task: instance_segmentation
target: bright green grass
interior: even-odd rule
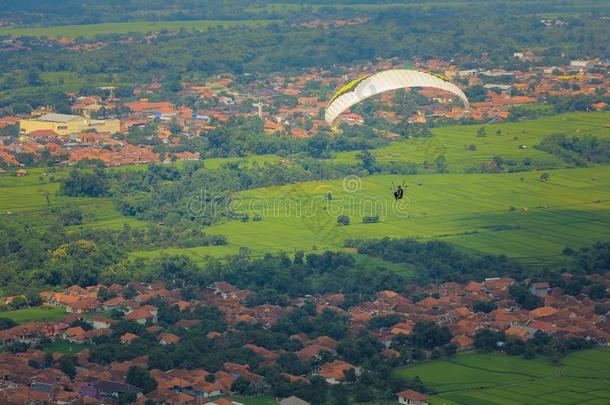
[[[403,264],[389,262],[379,258],[367,256],[365,255],[354,253],[354,257],[357,263],[372,268],[380,268],[391,271],[395,273],[408,275],[412,274],[413,270]],[[345,250],[349,251],[348,249]]]
[[[234,401],[242,403],[246,405],[276,405],[277,401],[273,397],[267,396],[245,397],[247,396],[233,396],[231,399]]]
[[[561,259],[560,253],[566,245],[576,247],[593,244],[596,240],[610,240],[610,178],[607,167],[555,170],[550,172],[550,181],[546,183],[539,181],[540,172],[531,172],[508,174],[455,174],[410,176],[405,207],[399,210],[392,206],[393,200],[389,190],[392,181],[396,183],[404,180],[396,176],[372,176],[361,179],[361,190],[352,194],[343,191],[342,181],[310,182],[252,190],[240,193],[236,207],[251,214],[262,213],[264,221],[243,223],[232,221],[206,228],[207,233],[226,235],[232,248],[249,247],[254,253],[342,248],[346,239],[359,238],[403,237],[446,240],[472,252],[501,254],[535,263]],[[360,217],[375,213],[382,215],[382,222],[375,224],[363,224]],[[339,214],[348,214],[351,218],[351,226],[337,227],[336,219]],[[217,248],[196,247],[196,254],[203,256]],[[328,205],[324,197],[329,189],[334,194],[332,205]]]
[[[209,158],[203,160],[205,167],[211,169],[218,169],[221,165],[229,163],[239,163],[250,167],[254,163],[260,164],[269,163],[276,163],[282,159],[275,155],[254,155],[243,158]]]
[[[121,229],[125,222],[135,227],[145,226],[145,222],[125,217],[117,211],[110,199],[104,198],[86,198],[61,196],[57,194],[59,187],[58,183],[47,183],[42,185],[26,185],[18,187],[0,187],[0,219],[7,220],[26,218],[36,218],[42,226],[48,223],[48,209],[70,205],[76,205],[82,210],[85,220],[84,226],[92,227]]]
[[[207,257],[214,257],[218,258],[239,253],[239,247],[228,245],[224,246],[195,247],[191,248],[167,248],[149,251],[135,251],[130,253],[130,257],[135,258],[149,258],[158,257],[162,255],[186,255],[198,263],[203,263]]]
[[[564,133],[569,135],[588,134],[606,138],[610,137],[610,113],[602,112],[598,113],[570,113],[533,120],[486,125],[466,125],[434,128],[430,138],[419,138],[394,142],[373,152],[379,162],[401,161],[407,161],[422,165],[425,160],[433,166],[437,157],[443,155],[447,160],[451,172],[461,172],[472,167],[480,167],[481,163],[487,162],[497,155],[506,160],[513,159],[520,162],[527,158],[548,165],[566,166],[560,159],[534,148],[545,137],[554,133]],[[342,162],[354,162],[356,152],[338,153],[335,159]],[[477,132],[482,126],[486,127],[487,137],[477,137]],[[476,145],[476,151],[466,151],[467,145]],[[500,129],[500,135],[495,134]],[[527,147],[521,150],[522,145]]]
[[[219,169],[222,165],[230,163],[238,163],[242,165],[249,166],[253,164],[275,163],[281,160],[281,158],[275,155],[253,155],[245,157],[211,158],[201,159],[205,167],[211,169]],[[115,167],[108,169],[112,171],[120,172],[125,171],[146,171],[149,165],[126,165],[124,166]],[[188,161],[178,161],[170,165],[179,168],[179,169],[192,162]]]
[[[75,198],[62,196],[58,196],[59,183],[45,183],[43,184],[26,184],[18,186],[6,187],[1,187],[0,200],[0,213],[5,214],[19,212],[29,212],[38,211],[52,207],[63,205],[67,203],[78,204],[93,203],[95,199],[89,198]]]
[[[55,341],[50,345],[45,348],[44,351],[50,353],[55,353],[70,354],[74,355],[78,353],[88,346],[81,344],[71,343],[67,341]]]
[[[411,367],[397,370],[396,375],[408,378],[419,376],[426,385],[438,394],[432,398],[431,404],[505,405],[530,404],[605,404],[610,400],[610,348],[599,348],[570,354],[562,360],[564,367],[561,371],[544,358],[532,360],[498,354],[480,354],[472,352],[460,354],[453,359],[427,362]]]
[[[51,321],[63,319],[67,315],[64,309],[60,308],[45,308],[37,307],[35,308],[31,308],[0,312],[0,317],[4,318],[8,318],[18,323],[22,323],[38,321]]]
[[[159,31],[163,29],[174,30],[182,29],[204,31],[212,27],[221,27],[230,28],[234,27],[247,26],[251,27],[264,25],[278,20],[196,20],[189,21],[185,20],[183,21],[141,21],[118,23],[86,24],[87,25],[71,25],[44,27],[20,28],[0,28],[0,35],[4,35],[9,34],[15,36],[33,36],[37,37],[44,36],[75,38],[81,37],[86,38],[93,38],[98,35],[114,34],[143,33]]]
[[[0,178],[0,191],[4,187],[10,187],[30,185],[37,185],[47,183],[57,183],[69,174],[69,169],[64,167],[59,167],[50,169],[46,168],[39,167],[35,168],[27,168],[29,175],[21,177],[15,176],[11,170],[5,175]]]
[[[123,216],[118,212],[109,198],[91,198],[69,197],[59,195],[59,188],[61,179],[69,175],[71,168],[61,167],[51,169],[45,168],[28,168],[29,176],[19,177],[11,175],[0,177],[0,220],[7,220],[23,218],[35,218],[39,220],[39,224],[44,225],[48,223],[47,213],[49,209],[68,205],[77,206],[81,209],[84,215],[84,227],[120,229],[126,223],[134,227],[143,227],[145,222]]]

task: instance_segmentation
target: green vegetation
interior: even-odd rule
[[[446,240],[468,250],[482,253],[503,254],[530,262],[545,262],[558,259],[565,245],[584,246],[606,238],[609,223],[610,182],[607,178],[605,166],[579,169],[564,169],[551,171],[549,182],[540,182],[538,172],[502,174],[454,174],[410,176],[405,201],[407,205],[399,211],[392,210],[393,198],[389,190],[392,183],[402,182],[403,178],[385,175],[361,178],[361,189],[355,193],[344,192],[342,181],[307,182],[294,185],[263,188],[240,193],[237,207],[250,214],[261,213],[265,221],[247,223],[232,221],[212,226],[208,231],[226,236],[230,246],[247,247],[258,253],[292,249],[311,250],[314,246],[320,249],[343,247],[345,239],[395,237],[404,237]],[[376,224],[363,224],[355,219],[375,213],[381,214],[381,222]],[[343,213],[348,214],[353,222],[348,226],[336,226],[336,216]],[[333,190],[332,206],[328,205],[323,197],[328,190]],[[294,204],[300,205],[303,215],[299,215]]]
[[[230,28],[243,27],[255,27],[269,24],[272,20],[185,20],[180,21],[139,21],[119,23],[86,24],[82,25],[64,25],[45,27],[17,28],[0,28],[0,35],[43,37],[70,38],[81,38],[90,39],[100,35],[139,33],[158,32],[162,30],[172,30],[177,31],[181,29],[185,29],[191,31],[205,31],[214,27]]]
[[[315,403],[393,401],[396,392],[408,388],[434,393],[433,404],[488,405],[610,403],[610,349],[602,348],[566,354],[596,344],[590,340],[538,333],[525,343],[500,331],[478,329],[473,346],[486,353],[457,353],[450,327],[427,320],[414,323],[412,333],[392,338],[393,355],[382,342],[383,330],[406,320],[399,314],[375,317],[354,334],[348,310],[390,288],[415,302],[439,294],[416,288],[432,283],[478,281],[488,277],[511,277],[518,281],[507,290],[520,308],[532,310],[544,302],[530,292],[530,282],[545,281],[570,296],[589,295],[599,316],[607,311],[606,286],[599,280],[608,273],[610,210],[610,148],[609,113],[588,113],[593,102],[609,101],[602,88],[592,94],[545,98],[546,104],[513,108],[509,122],[498,124],[435,119],[425,126],[408,123],[423,95],[398,91],[389,110],[404,120],[395,124],[374,114],[378,97],[353,108],[366,125],[343,125],[332,137],[325,128],[307,139],[266,134],[260,118],[233,118],[200,133],[183,132],[178,120],[167,123],[169,131],[180,138],[165,143],[158,137],[160,120],[117,136],[133,145],[148,145],[170,162],[178,151],[199,152],[203,161],[114,168],[97,167],[100,161],[82,162],[71,168],[31,168],[29,176],[17,177],[13,167],[0,180],[0,283],[3,295],[23,294],[2,307],[3,330],[28,321],[53,321],[66,317],[65,309],[41,307],[40,290],[141,281],[158,283],[195,304],[183,312],[160,295],[145,302],[158,308],[158,325],[181,338],[173,344],[163,346],[148,326],[123,319],[89,342],[90,360],[103,366],[147,355],[147,366],[161,370],[202,368],[215,373],[228,361],[247,365],[267,381],[257,388],[241,375],[231,387],[247,405],[266,405],[293,394]],[[610,52],[608,16],[610,5],[602,1],[400,0],[281,0],[180,0],[69,0],[5,1],[0,32],[0,115],[25,115],[39,106],[52,105],[58,113],[70,113],[75,100],[67,92],[110,99],[110,85],[124,102],[142,96],[203,112],[213,107],[209,99],[182,92],[184,83],[202,84],[225,76],[233,79],[222,91],[251,94],[230,111],[251,112],[254,100],[275,84],[275,72],[292,74],[312,67],[341,78],[353,65],[374,61],[455,60],[456,68],[505,69],[535,72],[539,66],[566,66],[571,59],[602,57]],[[274,318],[270,324],[242,322],[235,326],[218,308],[192,300],[213,283],[222,281],[251,292],[242,303]],[[364,373],[345,372],[347,384],[329,385],[314,371],[335,357],[322,352],[319,359],[307,360],[297,354],[304,346],[294,335],[337,340],[336,357],[362,367]],[[78,364],[72,355],[86,346],[44,338],[37,344],[18,342],[0,348],[17,354],[33,347],[46,351],[45,362],[27,362],[36,369],[55,366],[74,379]],[[131,366],[125,380],[149,393],[158,385],[147,369]],[[321,295],[346,312],[323,309],[307,298],[298,306],[276,313],[264,304],[285,307],[293,299]],[[66,157],[22,152],[18,160],[28,166],[56,166]],[[309,79],[302,95],[326,100],[337,83]],[[264,110],[272,115],[297,104],[297,96],[280,96]],[[272,367],[245,343],[262,346],[279,354]],[[120,102],[94,116],[124,118],[128,112]],[[463,302],[474,310],[491,312],[503,302]],[[14,124],[1,129],[3,143],[10,147],[19,129]],[[481,84],[466,90],[474,103],[487,97]],[[516,51],[534,50],[539,60],[527,62],[513,57]],[[288,384],[283,373],[308,376],[309,384]],[[391,192],[397,184],[407,184],[404,200],[395,201]],[[115,289],[100,288],[100,301],[117,296]],[[303,117],[302,127],[314,132],[314,117]],[[127,331],[139,337],[127,346],[120,341]],[[120,295],[132,299],[137,289],[131,284]],[[115,311],[84,316],[122,317]],[[54,363],[51,352],[68,354]],[[192,321],[190,329],[179,327],[180,320]],[[546,24],[541,18],[565,18]],[[85,320],[71,323],[91,329]]]
[[[242,0],[225,4],[198,2],[183,9],[159,2],[143,4],[142,0],[123,1],[120,5],[87,1],[87,7],[72,0],[60,10],[48,0],[35,5],[12,1],[5,9],[22,28],[3,28],[8,32],[29,34],[82,35],[93,41],[103,40],[105,45],[86,52],[76,52],[57,46],[42,46],[36,37],[19,37],[23,47],[31,49],[26,53],[16,49],[4,52],[0,70],[0,91],[4,97],[0,108],[16,102],[38,106],[49,102],[50,93],[44,76],[68,74],[72,76],[64,85],[58,84],[53,90],[74,91],[77,83],[120,86],[149,83],[154,80],[169,85],[178,81],[189,81],[218,73],[253,74],[313,67],[330,67],[381,58],[452,58],[460,55],[485,67],[515,66],[514,52],[521,49],[535,49],[543,56],[539,64],[558,65],[574,58],[608,54],[608,42],[596,39],[609,37],[607,22],[602,17],[609,8],[596,2],[560,6],[550,0],[519,2],[488,1],[415,3],[397,7],[391,2],[360,3],[354,8],[348,1],[338,8],[336,2],[321,1],[319,9],[306,7],[306,12],[260,8],[257,12],[243,10],[244,6],[267,6],[271,1],[253,2]],[[322,26],[307,28],[300,24],[316,18],[331,19],[365,17],[363,24],[332,27],[332,35]],[[210,27],[204,31],[181,31],[176,35],[162,35],[161,39],[147,42],[141,31],[182,27]],[[573,12],[570,23],[561,27],[546,27],[540,20],[540,14],[558,12]],[[120,42],[121,32],[136,30],[134,42]],[[249,26],[242,21],[259,21]],[[88,25],[64,25],[77,23]]]
[[[52,343],[44,348],[45,352],[54,353],[59,353],[71,355],[75,355],[87,347],[86,345],[73,343],[65,341],[59,341],[59,340]]]
[[[207,256],[219,257],[238,253],[241,247],[247,247],[256,255],[272,252],[315,251],[321,249],[342,249],[347,239],[394,237],[409,237],[419,239],[441,239],[455,244],[465,251],[507,255],[531,264],[559,262],[564,246],[580,247],[605,239],[610,217],[608,207],[610,185],[606,179],[604,166],[594,166],[588,168],[547,170],[548,180],[540,181],[542,173],[534,171],[490,174],[460,173],[415,175],[406,177],[383,175],[363,177],[357,180],[355,193],[345,192],[343,180],[327,180],[275,186],[244,191],[231,197],[231,212],[219,212],[221,220],[205,232],[227,236],[228,244],[223,246],[158,247],[134,250],[129,256],[145,258],[168,254],[185,254],[202,264]],[[113,179],[127,174],[143,184],[138,197],[120,198],[119,209],[127,214],[147,200],[150,177],[165,188],[169,210],[159,208],[165,197],[151,194],[155,214],[122,216],[115,203],[116,198],[69,197],[58,194],[59,182],[67,178],[71,170],[32,169],[28,177],[7,176],[0,178],[0,211],[7,220],[38,219],[40,224],[51,225],[49,209],[56,210],[68,205],[80,208],[83,223],[70,228],[105,229],[121,230],[126,222],[133,228],[143,228],[147,221],[165,218],[166,226],[181,218],[183,206],[199,195],[187,194],[192,190],[220,188],[227,199],[226,192],[261,185],[311,179],[321,176],[340,177],[354,173],[363,173],[359,165],[369,164],[369,171],[377,170],[378,163],[361,154],[358,161],[341,154],[327,166],[315,167],[308,161],[280,164],[277,156],[265,155],[243,158],[216,158],[204,160],[205,169],[198,169],[196,162],[178,162],[173,173],[170,165],[161,170],[145,166],[131,166],[103,170]],[[571,113],[537,120],[487,126],[485,139],[475,136],[480,126],[471,126],[435,128],[430,138],[401,141],[373,151],[372,155],[385,164],[419,160],[412,144],[429,140],[445,147],[449,171],[459,171],[461,167],[471,167],[498,151],[510,159],[523,152],[537,154],[539,160],[555,160],[563,166],[563,161],[533,147],[548,135],[560,129],[571,136],[588,134],[607,140],[606,113]],[[182,204],[170,193],[168,179],[183,176],[197,169],[197,186],[193,187],[191,177],[184,177],[185,193]],[[392,182],[399,184],[406,180],[408,187],[403,205],[397,211],[389,190]],[[463,149],[464,136],[471,136],[474,142],[492,142],[487,153],[482,143],[473,153]],[[525,140],[512,141],[512,135],[527,138],[528,148],[524,150],[512,146]],[[363,224],[362,217],[380,215],[380,223]],[[337,226],[338,215],[350,216],[350,226]],[[249,222],[230,220],[242,213],[249,214]],[[388,148],[397,148],[401,153],[389,154]],[[219,182],[212,181],[208,173],[214,173]],[[251,221],[258,213],[262,221]],[[301,172],[299,167],[308,167],[309,172]]]
[[[18,323],[22,323],[40,321],[53,321],[63,319],[67,314],[63,308],[49,308],[37,307],[35,308],[31,308],[0,312],[0,317],[10,319]]]
[[[577,403],[605,404],[610,400],[610,391],[604,388],[610,383],[610,349],[604,348],[571,353],[560,361],[563,367],[559,368],[545,358],[526,360],[499,354],[462,353],[451,359],[435,361],[397,370],[395,374],[406,379],[418,376],[426,386],[436,392],[431,403],[435,405],[449,403],[476,405],[483,404],[514,405],[523,403],[534,404],[566,404]]]
[[[275,398],[267,396],[248,397],[238,396],[234,396],[230,399],[242,403],[246,405],[275,405],[277,402]]]
[[[431,137],[421,137],[399,141],[372,151],[378,162],[410,162],[420,165],[427,161],[432,168],[438,156],[445,156],[450,172],[463,172],[473,168],[480,168],[482,164],[491,162],[496,155],[507,161],[514,160],[523,167],[524,160],[529,160],[531,168],[540,167],[562,167],[566,164],[559,158],[536,148],[547,136],[556,133],[581,136],[587,134],[603,139],[610,138],[610,131],[607,126],[610,121],[610,113],[602,112],[598,113],[567,113],[528,121],[510,122],[485,126],[487,134],[484,138],[476,135],[482,125],[462,125],[433,128]],[[344,152],[336,154],[336,160],[347,163],[354,160],[356,152]],[[467,145],[475,145],[475,150],[468,150]],[[511,169],[506,165],[505,172]]]

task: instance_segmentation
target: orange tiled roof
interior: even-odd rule
[[[354,368],[354,366],[344,361],[339,360],[335,360],[334,362],[328,363],[323,364],[320,368],[320,375],[326,378],[330,378],[334,379],[338,381],[342,381],[345,377],[344,372],[350,369]]]
[[[540,307],[530,311],[530,316],[533,318],[538,318],[551,316],[551,315],[555,314],[558,310],[552,307]]]

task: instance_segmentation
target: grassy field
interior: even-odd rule
[[[577,352],[569,355],[561,361],[565,365],[561,372],[544,357],[531,360],[499,354],[479,354],[472,352],[459,354],[454,359],[428,362],[413,367],[396,370],[397,375],[410,378],[419,376],[425,385],[436,393],[430,404],[505,405],[530,404],[606,404],[610,402],[610,348],[604,348]]]
[[[276,163],[282,159],[275,155],[256,155],[243,158],[212,158],[204,159],[203,161],[206,168],[213,169],[219,168],[222,165],[228,163],[239,163],[245,165],[250,166],[254,163],[260,164],[269,163]]]
[[[0,220],[20,219],[25,217],[38,219],[43,226],[48,223],[46,214],[47,210],[68,205],[78,206],[83,213],[85,226],[101,228],[121,228],[125,222],[135,227],[144,226],[144,222],[125,217],[118,212],[109,198],[93,198],[67,197],[58,195],[59,184],[55,182],[40,184],[26,184],[19,186],[0,186]]]
[[[119,23],[109,23],[78,25],[68,25],[44,27],[18,28],[0,28],[0,35],[27,36],[42,37],[46,36],[50,37],[83,38],[89,39],[100,35],[138,33],[157,32],[163,29],[172,30],[178,30],[182,28],[189,30],[205,31],[211,27],[222,27],[227,28],[245,26],[260,26],[278,20],[182,20],[180,21],[139,21]]]
[[[242,396],[233,396],[231,399],[234,401],[242,403],[246,405],[276,405],[277,401],[273,397],[265,396],[250,397]]]
[[[258,213],[264,217],[263,221],[247,223],[232,221],[206,228],[208,233],[226,235],[230,244],[224,247],[201,247],[181,251],[203,258],[207,254],[216,255],[219,251],[236,251],[241,247],[248,247],[256,253],[303,250],[308,251],[330,248],[341,248],[346,239],[357,238],[405,237],[446,240],[472,252],[502,254],[534,263],[560,259],[560,253],[566,245],[576,247],[610,239],[610,178],[607,174],[607,167],[564,169],[550,171],[550,179],[547,183],[539,180],[540,172],[531,172],[508,174],[452,174],[417,176],[409,177],[407,197],[402,206],[395,206],[389,189],[392,182],[398,183],[404,179],[394,176],[373,176],[355,180],[359,189],[353,193],[344,192],[342,181],[312,182],[253,190],[241,193],[235,205],[240,210],[253,214]],[[383,221],[375,224],[363,224],[360,218],[378,213]],[[339,214],[348,214],[352,224],[343,227],[337,226],[336,219]],[[327,191],[333,191],[333,201],[328,202],[325,198]]]
[[[514,159],[520,162],[527,158],[548,165],[566,166],[560,159],[533,148],[545,137],[554,133],[564,133],[569,135],[588,134],[606,138],[610,137],[610,112],[598,113],[568,113],[529,121],[511,122],[489,125],[467,125],[442,127],[432,129],[432,136],[428,138],[418,138],[395,142],[373,152],[379,162],[401,161],[406,161],[421,164],[427,160],[432,166],[438,156],[443,155],[447,160],[451,172],[461,172],[472,167],[479,167],[481,163],[490,161],[496,154],[505,160]],[[357,152],[338,153],[335,160],[343,162],[354,162]],[[486,137],[477,137],[477,131],[483,126],[486,130]],[[465,148],[470,145],[476,145],[476,150],[470,151]]]
[[[80,344],[71,343],[66,341],[55,341],[49,346],[45,348],[45,352],[54,353],[58,353],[75,355],[87,347],[86,345]]]
[[[489,174],[460,174],[460,168],[473,166],[498,154],[506,158],[514,158],[523,152],[536,159],[559,160],[532,148],[544,136],[554,132],[593,134],[602,137],[610,137],[609,113],[572,113],[536,120],[487,126],[487,137],[476,137],[479,126],[459,126],[434,129],[431,141],[443,147],[453,173],[403,177],[393,176],[374,176],[358,179],[300,183],[247,191],[239,194],[234,207],[251,215],[262,214],[264,221],[247,223],[231,221],[207,228],[206,233],[226,235],[230,245],[132,252],[132,257],[149,257],[161,254],[185,254],[202,263],[207,255],[218,257],[239,252],[240,247],[248,247],[256,256],[268,252],[319,251],[325,249],[342,249],[346,239],[359,238],[406,237],[421,239],[440,239],[453,243],[465,251],[476,253],[504,254],[531,264],[547,264],[562,261],[561,252],[565,246],[580,247],[601,240],[610,240],[610,178],[607,165],[585,168],[548,170],[549,182],[540,181],[541,172]],[[22,215],[37,216],[43,225],[46,209],[73,203],[83,210],[87,227],[120,228],[125,223],[142,227],[145,223],[122,217],[110,199],[68,198],[57,195],[60,178],[67,175],[69,168],[45,174],[44,169],[33,169],[30,176],[19,178],[12,176],[0,177],[0,219]],[[423,160],[427,152],[416,144],[421,140],[408,140],[394,143],[375,152],[380,160]],[[207,159],[203,163],[212,169],[228,162],[264,163],[279,160],[276,156],[265,155],[241,159]],[[407,194],[401,205],[395,206],[390,191],[391,184],[408,180]],[[341,213],[351,217],[351,225],[343,227],[337,226],[336,219]],[[377,224],[362,224],[362,217],[376,214],[382,218]],[[477,152],[465,152],[463,144],[477,142]],[[127,166],[110,170],[145,170],[147,166]],[[338,158],[346,161],[354,156],[343,154]],[[333,201],[325,201],[329,190],[333,195]],[[518,149],[517,144],[527,144],[528,148]],[[396,267],[395,271],[408,272],[408,269]]]
[[[63,319],[67,314],[63,308],[47,308],[37,307],[35,308],[31,308],[0,312],[0,317],[10,319],[18,323],[22,323],[38,321],[51,321]]]
[[[28,169],[30,175],[22,177],[7,175],[0,178],[0,220],[18,219],[20,217],[36,217],[42,225],[47,224],[45,212],[49,209],[70,205],[76,205],[82,210],[86,226],[102,228],[121,228],[125,222],[135,227],[143,226],[144,222],[125,217],[118,212],[109,198],[80,198],[62,196],[58,194],[61,179],[69,174],[70,168],[60,167],[50,171],[44,168],[36,168]]]

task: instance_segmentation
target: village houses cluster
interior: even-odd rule
[[[34,344],[44,339],[86,346],[77,353],[78,365],[73,380],[53,364],[46,364],[45,352],[31,348],[21,353],[0,352],[0,403],[19,403],[24,397],[61,404],[100,403],[126,393],[134,393],[141,405],[148,399],[167,404],[231,404],[232,387],[237,378],[246,379],[254,391],[264,388],[268,382],[264,377],[253,372],[248,364],[226,363],[214,374],[202,368],[162,370],[152,369],[151,374],[158,384],[156,389],[144,395],[141,389],[125,382],[126,374],[130,366],[148,367],[148,356],[137,357],[129,361],[101,365],[90,361],[90,350],[96,337],[111,335],[117,321],[107,315],[112,311],[120,311],[126,319],[139,323],[155,336],[159,345],[176,345],[190,328],[197,328],[203,321],[187,315],[200,305],[219,309],[232,330],[240,325],[258,325],[267,329],[292,310],[309,302],[314,303],[318,314],[326,310],[334,311],[349,321],[349,334],[355,336],[367,330],[370,319],[391,315],[399,317],[400,321],[392,326],[370,330],[383,344],[382,355],[387,358],[399,358],[402,354],[391,346],[399,336],[409,336],[417,322],[431,321],[449,328],[458,351],[473,349],[475,333],[482,329],[494,329],[520,340],[529,340],[539,331],[551,335],[586,339],[601,345],[610,344],[610,320],[607,313],[600,315],[594,308],[610,305],[610,298],[594,301],[585,294],[571,296],[545,282],[528,283],[529,292],[543,300],[543,306],[530,311],[517,305],[509,290],[516,281],[510,278],[492,278],[479,282],[432,284],[424,287],[408,286],[409,296],[426,296],[416,302],[394,291],[379,291],[374,299],[345,309],[340,306],[345,300],[344,294],[335,294],[292,298],[286,307],[266,304],[248,308],[245,303],[252,291],[239,289],[226,282],[216,282],[197,293],[195,298],[185,300],[180,289],[169,290],[161,283],[131,283],[127,286],[114,284],[106,288],[99,285],[85,288],[73,285],[62,292],[41,292],[45,306],[65,308],[66,318],[53,322],[30,322],[0,331],[0,344],[22,342]],[[325,379],[328,384],[349,384],[348,374],[358,376],[363,371],[360,365],[344,361],[337,353],[337,341],[329,336],[310,337],[302,333],[289,337],[300,342],[302,348],[294,354],[306,364],[319,364],[311,372]],[[175,305],[183,315],[172,327],[173,334],[158,324],[158,308],[148,302],[161,299],[168,305]],[[257,356],[263,366],[273,366],[283,352],[249,343],[243,346]],[[396,400],[404,404],[427,404],[426,395],[408,390],[397,394]],[[494,302],[498,308],[489,312],[474,312],[473,303]],[[119,337],[122,345],[130,345],[141,338],[135,333],[125,333]],[[610,276],[591,275],[591,281],[603,284],[610,292]],[[285,375],[286,380],[307,384],[309,375]],[[206,337],[211,340],[224,340],[227,332],[209,331]],[[101,290],[112,293],[113,298],[103,300]],[[90,328],[77,327],[74,322],[87,322]],[[53,361],[58,360],[63,354],[53,352]],[[306,402],[297,399],[290,399],[286,404]],[[567,273],[562,276],[568,280],[572,276]]]
[[[276,73],[244,85],[232,74],[223,74],[202,83],[181,83],[180,97],[193,98],[207,107],[196,109],[159,100],[162,84],[154,83],[134,89],[131,98],[116,97],[114,87],[103,88],[110,97],[87,96],[69,93],[72,103],[72,114],[57,114],[52,106],[40,107],[28,115],[0,116],[0,128],[19,125],[18,137],[0,136],[0,160],[10,167],[27,166],[19,158],[25,154],[37,156],[44,154],[57,157],[60,163],[73,164],[83,159],[101,159],[107,166],[200,159],[199,151],[189,150],[183,145],[184,140],[225,125],[231,117],[260,116],[266,133],[303,138],[311,137],[328,126],[323,119],[323,111],[334,90],[351,80],[373,71],[403,67],[404,63],[393,59],[368,65],[344,67],[335,72],[312,68],[296,77]],[[471,102],[471,109],[466,110],[446,93],[433,89],[414,89],[429,100],[429,104],[419,106],[412,116],[404,117],[391,110],[393,94],[383,94],[379,101],[387,107],[375,110],[378,118],[397,124],[405,121],[422,124],[436,118],[490,122],[509,119],[511,107],[540,103],[550,96],[570,96],[581,94],[591,96],[609,96],[610,78],[607,74],[608,62],[572,60],[569,66],[549,66],[520,71],[474,69],[460,70],[451,62],[439,60],[414,62],[414,68],[443,74],[465,90],[473,86],[481,86],[485,89],[484,100]],[[150,144],[130,144],[125,138],[131,127],[143,127],[152,122],[157,122],[155,136],[172,151],[164,155],[155,152]],[[353,112],[341,115],[341,122],[351,125],[365,125],[365,118]],[[530,52],[515,53],[515,59],[526,61],[537,58]],[[592,105],[591,109],[604,110],[609,106],[601,102]],[[389,139],[397,134],[386,133]],[[320,88],[326,89],[321,96]]]

